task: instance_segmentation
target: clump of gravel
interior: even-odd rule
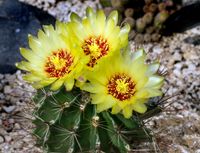
[[[199,0],[182,0],[182,2],[184,6],[188,5],[199,2]]]
[[[174,95],[181,94],[172,100],[177,102],[173,104],[177,109],[192,109],[196,111],[200,111],[200,45],[194,45],[190,43],[185,43],[185,39],[193,37],[200,35],[200,27],[196,27],[181,34],[175,34],[174,36],[168,37],[163,38],[160,43],[149,44],[143,45],[150,53],[151,57],[155,57],[159,58],[163,66],[168,69],[168,74],[166,77],[165,85],[164,87],[168,95]]]
[[[200,145],[200,116],[195,111],[191,110],[172,111],[170,108],[163,113],[159,116],[152,118],[154,119],[150,122],[150,126],[153,131],[156,138],[156,140],[161,151],[161,152],[174,153],[199,153]]]
[[[3,153],[38,153],[42,152],[39,148],[35,147],[35,139],[31,133],[32,133],[33,126],[31,121],[32,117],[31,114],[33,110],[31,105],[33,105],[31,98],[33,95],[35,91],[31,86],[23,81],[21,71],[17,71],[14,75],[8,74],[0,74],[0,152]],[[26,111],[29,110],[28,112]]]
[[[180,34],[176,34],[170,37],[164,37],[160,43],[146,44],[142,46],[149,52],[149,56],[151,59],[155,58],[159,58],[161,63],[168,71],[165,80],[165,84],[163,90],[166,91],[166,95],[173,97],[169,99],[167,105],[171,102],[171,105],[165,109],[163,113],[157,117],[153,117],[149,124],[155,134],[156,139],[161,151],[161,152],[176,153],[200,153],[200,112],[199,114],[200,106],[200,45],[195,45],[191,43],[186,43],[186,38],[194,38],[200,35],[200,27],[197,27]],[[131,45],[135,46],[134,41]]]
[[[85,15],[85,11],[88,6],[95,9],[95,10],[101,8],[101,6],[99,2],[99,0],[83,0],[85,1],[77,0],[69,0],[65,1],[55,0],[19,0],[19,1],[35,6],[44,10],[45,11],[46,11],[57,19],[61,21],[68,21],[69,19],[69,15],[73,12],[77,13],[79,16],[83,16]]]

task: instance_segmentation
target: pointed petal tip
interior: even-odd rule
[[[114,11],[112,11],[108,17],[108,20],[112,19],[114,22],[116,26],[118,22],[118,13],[115,9]]]
[[[66,91],[71,91],[73,89],[74,85],[74,79],[73,81],[69,81],[64,83]]]
[[[134,52],[133,52],[132,56],[133,58],[131,59],[135,60],[145,55],[146,55],[145,52],[143,48],[140,48],[140,49]]]
[[[94,14],[95,14],[94,10],[90,7],[87,7],[86,12],[86,16],[89,17]]]
[[[18,61],[16,64],[15,62],[15,66],[18,68],[19,65]]]
[[[34,37],[30,34],[28,34],[28,39],[31,39],[29,38]]]
[[[145,104],[141,103],[138,102],[138,103],[133,104],[132,106],[133,110],[137,112],[142,114],[146,112],[147,110],[147,108]]]
[[[73,11],[70,15],[70,20],[76,22],[81,22],[81,19],[79,15],[74,12]]]

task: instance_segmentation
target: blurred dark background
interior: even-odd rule
[[[15,66],[15,62],[20,61],[22,58],[19,53],[19,47],[27,47],[27,38],[28,34],[36,34],[38,29],[41,28],[41,25],[48,24],[52,24],[56,21],[55,20],[54,18],[43,11],[31,6],[21,3],[16,0],[1,0],[0,3],[0,73],[14,73],[16,70]]]

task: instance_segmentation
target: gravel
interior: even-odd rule
[[[55,0],[19,0],[19,1],[27,3],[42,9],[58,19],[58,20],[63,21],[69,21],[69,14],[70,16],[71,12],[75,12],[80,16],[84,16],[85,14],[85,9],[89,6],[95,9],[97,9],[101,8],[101,5],[99,4],[99,0],[86,0],[82,1],[80,0],[76,0],[58,1],[58,2]]]
[[[197,27],[180,34],[176,34],[170,37],[164,37],[160,43],[148,44],[142,45],[149,53],[149,57],[152,59],[156,57],[159,58],[164,68],[168,69],[168,73],[166,76],[163,91],[166,91],[166,96],[172,97],[167,101],[172,104],[165,109],[163,113],[159,116],[152,119],[149,123],[150,126],[154,132],[158,144],[160,148],[161,152],[176,153],[195,153],[199,152],[200,144],[200,90],[200,45],[193,44],[187,43],[184,40],[188,38],[194,37],[194,38],[200,34],[200,27]],[[134,42],[132,42],[133,49],[135,46]]]
[[[34,146],[35,142],[35,138],[31,135],[31,132],[33,128],[33,126],[30,119],[31,119],[30,115],[32,111],[31,110],[32,107],[30,107],[32,103],[31,98],[31,97],[35,91],[34,89],[23,81],[21,72],[17,71],[16,73],[12,75],[10,74],[0,75],[1,78],[0,83],[4,88],[0,90],[0,109],[0,123],[0,152],[3,153],[38,153],[42,152],[40,149]],[[29,109],[30,111],[31,112],[24,112]]]

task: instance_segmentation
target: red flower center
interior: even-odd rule
[[[66,51],[62,49],[58,49],[60,50],[54,52],[48,57],[46,62],[45,65],[45,70],[48,74],[50,77],[54,77],[59,78],[64,76],[66,74],[71,72],[70,68],[73,63],[74,59],[72,55]]]
[[[108,93],[117,99],[121,101],[123,101],[129,99],[134,95],[135,91],[135,84],[132,79],[132,78],[127,75],[123,73],[119,73],[121,74],[113,75],[109,80],[107,86],[108,89]]]
[[[101,36],[93,36],[88,38],[84,41],[84,42],[82,46],[82,48],[85,54],[86,55],[90,56],[90,60],[87,65],[87,66],[92,67],[97,63],[98,59],[99,59],[108,54],[109,48],[109,46],[107,40],[105,39]]]

